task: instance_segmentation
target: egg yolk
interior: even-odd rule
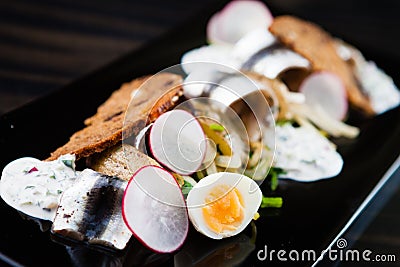
[[[232,231],[237,229],[243,221],[244,215],[244,209],[243,200],[241,195],[237,188],[232,189],[226,185],[221,185],[213,188],[210,193],[206,196],[205,203],[206,201],[206,206],[202,208],[203,216],[206,223],[209,228],[213,231],[218,234],[227,231]]]

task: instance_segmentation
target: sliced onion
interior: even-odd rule
[[[325,131],[329,134],[335,137],[343,136],[349,138],[353,138],[357,137],[359,133],[359,129],[356,127],[348,125],[338,120],[334,119],[324,111],[326,110],[319,105],[312,106],[312,108],[306,105],[292,104],[291,109],[294,113],[304,118],[304,117],[308,119],[321,129]]]

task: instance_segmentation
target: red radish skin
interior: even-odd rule
[[[273,16],[267,7],[261,1],[237,0],[229,3],[219,12],[212,16],[207,26],[207,38],[210,43],[227,44],[234,44],[247,33],[257,28],[262,28],[267,29],[273,20]],[[256,21],[253,19],[259,19]]]
[[[336,75],[332,73],[326,71],[322,71],[313,73],[306,78],[299,87],[299,91],[305,95],[306,100],[306,104],[312,108],[314,106],[319,105],[328,115],[337,120],[343,120],[346,116],[348,109],[348,105],[347,94],[343,83],[340,78]]]
[[[158,166],[153,165],[149,165],[141,168],[134,173],[125,190],[122,201],[122,215],[125,223],[135,238],[141,242],[144,246],[157,253],[171,253],[179,249],[185,242],[189,229],[189,222],[188,213],[184,197],[175,178],[166,170]],[[183,224],[179,226],[183,228],[179,241],[177,243],[165,248],[156,247],[154,244],[150,244],[148,237],[143,231],[150,231],[157,238],[163,238],[163,240],[171,240],[169,236],[162,236],[166,233],[154,232],[158,229],[148,229],[149,225],[151,228],[151,222],[141,225],[142,229],[134,229],[132,217],[127,214],[132,211],[135,220],[139,220],[146,213],[151,211],[143,207],[139,210],[127,211],[132,204],[128,203],[128,194],[135,194],[135,192],[128,191],[136,188],[131,184],[135,182],[135,178],[148,168],[154,168],[163,172],[171,178],[178,194],[181,201],[180,206],[175,206],[163,203],[170,208],[172,207],[176,209],[184,209],[184,213],[180,214],[184,217],[178,218],[174,217],[170,218],[172,223],[169,228],[173,230],[174,223],[178,222]],[[161,217],[156,219],[152,218],[160,224],[165,221]],[[159,188],[160,185],[151,187],[154,188]],[[147,203],[138,203],[143,206]],[[155,196],[149,196],[153,200]],[[158,213],[162,211],[157,208]],[[146,179],[151,179],[150,177],[146,177]],[[166,188],[164,186],[161,190]],[[170,234],[173,232],[166,232]]]
[[[38,171],[39,170],[35,167],[31,168],[27,173],[30,173]]]
[[[172,171],[181,175],[190,175],[197,171],[201,166],[205,156],[206,152],[206,138],[203,130],[200,124],[194,116],[190,113],[184,110],[172,110],[161,115],[154,123],[150,130],[149,138],[150,150],[153,157],[162,165],[166,168]],[[158,142],[157,137],[163,135],[161,130],[161,134],[154,132],[158,130],[157,128],[166,125],[166,124],[159,125],[160,121],[167,119],[171,119],[166,116],[171,116],[180,112],[181,114],[176,116],[185,116],[196,124],[196,132],[200,133],[201,136],[199,142],[195,144],[200,147],[200,158],[196,159],[197,164],[191,168],[187,169],[185,165],[185,169],[181,168],[178,168],[170,163],[168,155],[165,160],[163,154],[156,150],[163,144]],[[162,149],[167,152],[164,153],[168,153],[171,151],[168,149]],[[190,143],[191,147],[194,145]],[[170,132],[164,133],[169,134]]]

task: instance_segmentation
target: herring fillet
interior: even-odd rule
[[[90,244],[96,244],[118,249],[123,250],[132,235],[123,220],[121,208],[122,197],[128,182],[115,177],[105,175],[86,168],[77,179],[77,182],[63,193],[52,227],[52,232],[56,234],[80,241],[84,241]]]

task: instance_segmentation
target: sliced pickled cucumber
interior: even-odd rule
[[[217,147],[222,154],[228,156],[232,156],[232,151],[231,146],[230,146],[228,141],[224,137],[224,132],[216,131],[212,130],[209,126],[210,125],[202,120],[200,123],[203,130],[207,137],[214,141]]]

